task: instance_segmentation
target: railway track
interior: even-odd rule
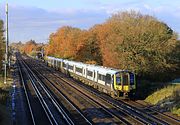
[[[22,68],[21,70],[20,66],[18,62],[18,68],[20,76],[22,86],[23,86],[24,91],[27,103],[30,114],[30,115],[32,122],[33,125],[36,125],[33,112],[32,109],[32,108],[29,97],[26,86],[25,87],[25,82],[23,81],[25,81],[22,74]]]
[[[121,100],[118,102],[117,102],[114,100],[112,100],[112,98],[109,98],[109,96],[106,96],[105,94],[104,100],[108,100],[106,99],[108,98],[113,101],[110,101],[107,102],[114,104],[112,105],[116,104],[117,107],[120,107],[120,105],[122,106],[123,104],[124,109],[125,109],[129,110],[128,109],[133,111],[136,112],[136,116],[134,117],[137,117],[137,113],[141,116],[145,117],[152,122],[147,123],[150,124],[173,124],[175,125],[180,124],[180,120],[176,119],[172,117],[157,111],[157,110],[150,109],[148,108],[147,110],[147,108],[144,110],[140,110],[142,109],[132,106],[137,102],[132,101],[134,102],[129,104]],[[59,77],[61,80],[63,77],[56,76]],[[84,84],[82,84],[80,85],[84,87]],[[66,81],[67,84],[69,81],[64,80]],[[88,91],[91,89],[85,89]],[[69,85],[73,85],[72,83]],[[93,93],[95,92],[90,91]],[[102,98],[102,96],[99,97]],[[53,74],[56,75],[58,74]],[[102,95],[104,95],[103,93]]]
[[[81,92],[73,90],[67,86],[66,87],[65,85],[63,89],[69,88],[66,91],[69,91],[74,93],[72,94],[77,96],[74,98],[79,98],[77,99],[81,100],[81,103],[84,103],[84,108],[87,109],[83,111],[86,116],[88,115],[90,119],[90,117],[96,117],[94,118],[98,119],[98,117],[109,117],[108,119],[110,120],[105,119],[107,123],[108,122],[112,122],[113,125],[113,123],[120,124],[125,124],[129,125],[130,123],[121,116],[121,117],[116,115],[105,106],[100,103],[97,101],[93,100],[93,99],[88,97],[88,96]],[[40,73],[36,70],[35,72],[41,76],[41,79],[46,79],[46,83],[49,82],[49,83],[52,87],[51,89],[55,88],[58,93],[62,94],[61,90],[62,92],[63,91],[62,89],[60,90],[63,86],[59,87],[57,83],[56,85],[55,82],[50,80],[49,79],[49,78],[44,77],[46,76],[41,75],[43,73]],[[93,108],[89,109],[87,108],[87,104],[88,105]],[[65,95],[68,96],[67,97],[72,99],[72,97],[68,97],[69,94],[70,96],[70,93],[69,93]],[[136,123],[140,124],[140,122],[136,122]],[[50,76],[52,80],[52,78],[54,77]],[[47,72],[46,73],[43,71],[45,75]],[[94,122],[96,122],[95,119]],[[64,95],[65,92],[63,94]],[[95,114],[94,112],[95,110]],[[112,120],[114,121],[111,121]]]
[[[150,115],[139,111],[134,109],[132,109],[132,107],[127,106],[124,104],[122,105],[118,104],[118,105],[113,102],[108,100],[108,101],[106,100],[108,99],[98,95],[98,98],[99,100],[100,98],[102,102],[107,104],[107,101],[109,105],[111,105],[111,107],[115,108],[117,111],[122,112],[131,117],[132,118],[136,119],[137,120],[130,123],[135,123],[138,121],[140,122],[138,124],[169,124],[161,120],[157,119]],[[58,74],[52,74],[54,75],[50,77],[52,77],[56,76],[57,77],[65,82],[65,84],[67,84],[71,86],[71,88],[73,88],[86,95],[87,96],[91,95],[88,93],[89,94],[85,93],[88,91],[91,93],[92,93],[97,96],[94,92],[90,91],[89,90],[90,89],[85,88],[86,89],[86,92],[81,92],[83,91],[80,89],[76,87],[78,86],[74,86],[73,87],[74,83],[68,81],[62,78],[62,76],[60,77],[56,75]],[[94,98],[96,97],[88,97],[91,98],[94,102],[98,101]],[[126,121],[129,121],[129,117],[128,120]],[[51,82],[52,84],[54,83],[52,82]],[[46,79],[48,80],[47,77]],[[84,88],[84,86],[82,87]]]
[[[61,96],[63,96],[63,100],[60,101],[67,102],[66,104],[69,105],[68,109],[69,107],[75,116],[72,118],[70,118],[68,113],[66,113],[66,109],[65,111],[64,107],[62,107],[56,99],[58,98],[54,97],[58,95],[52,95],[54,93],[50,92],[50,88],[49,90],[44,84],[36,75],[37,74],[34,74],[28,65],[24,62],[23,62],[24,64],[34,77],[39,84],[40,82],[40,84],[45,90],[46,91],[49,93],[47,94],[52,96],[48,97],[54,100],[53,101],[55,104],[56,102],[56,108],[57,106],[58,110],[61,110],[58,112],[64,113],[62,114],[64,119],[66,119],[66,122],[69,124],[91,124],[89,125],[93,124],[87,119],[83,115],[75,106],[73,106],[72,102],[70,102],[62,93]]]
[[[73,103],[78,103],[69,96],[74,94],[71,93],[71,92],[77,95],[73,97],[76,98],[80,100],[81,102],[84,98],[85,99],[87,103],[86,104],[92,105],[102,110],[114,118],[115,121],[120,121],[118,122],[113,122],[116,124],[153,124],[151,125],[158,124],[164,125],[173,124],[179,124],[179,121],[173,118],[168,117],[164,114],[154,115],[151,113],[143,109],[132,106],[131,104],[135,103],[136,102],[130,103],[128,105],[128,103],[121,100],[115,100],[104,94],[102,94],[88,86],[85,85],[77,81],[70,78],[68,78],[63,74],[58,73],[54,70],[53,69],[48,67],[36,60],[25,59],[27,60],[23,63],[28,67],[31,67],[31,71],[34,76],[38,82],[41,82],[52,95],[56,95],[56,100],[60,98],[61,95],[61,101],[57,101],[57,103],[61,102],[62,106],[66,104],[66,109],[77,110],[75,111],[79,113],[75,113],[73,114],[77,114],[81,113],[83,115],[81,116],[86,122],[86,124],[92,124],[96,123],[90,118],[92,117],[88,117],[87,118],[88,114],[85,110],[83,110]],[[93,117],[99,117],[98,114],[92,114],[96,116]],[[78,120],[74,119],[71,121],[75,121],[77,123]],[[71,114],[70,115],[71,117],[75,117]],[[72,91],[69,93],[66,91]],[[68,103],[69,106],[67,106]],[[27,64],[24,63],[26,62]]]
[[[82,87],[87,91],[85,92],[86,91],[83,92],[82,89],[81,89],[74,85],[74,82],[71,82],[61,77],[58,78],[61,79],[67,84],[74,88],[78,89],[80,91],[88,96],[91,94],[93,94],[92,100],[93,98],[94,102],[96,97],[99,101],[100,100],[107,105],[108,104],[110,105],[118,111],[120,112],[120,111],[126,114],[127,115],[132,117],[138,121],[140,121],[142,125],[143,124],[160,124],[164,125],[169,123],[164,122],[153,117],[141,111],[139,111],[131,107],[121,103],[122,104],[116,102],[110,98],[109,97],[100,95],[96,93],[93,92],[95,91],[90,91],[90,90],[83,86],[80,87]],[[91,93],[89,93],[86,92],[89,91]],[[132,120],[131,123],[133,123]]]
[[[180,124],[180,119],[177,119],[173,117],[158,111],[158,110],[151,108],[151,107],[148,103],[148,106],[144,104],[140,103],[136,101],[134,101],[128,100],[130,101],[125,101],[123,102],[129,104],[127,105],[132,105],[133,103],[133,106],[140,105],[140,107],[138,109],[142,110],[146,112],[148,112],[156,117],[160,119],[164,119],[162,120],[165,121],[174,125],[176,125]]]
[[[105,100],[119,108],[122,106],[123,106],[123,109],[135,111],[133,112],[136,112],[135,118],[137,115],[138,117],[137,113],[141,116],[145,117],[150,120],[151,120],[151,122],[147,124],[161,124],[163,125],[168,124],[166,125],[170,124],[174,124],[175,125],[180,124],[180,121],[179,120],[172,117],[159,112],[156,110],[149,109],[146,108],[146,110],[135,107],[134,104],[135,103],[137,102],[132,101],[130,102],[134,102],[132,103],[127,103],[126,101],[122,100],[117,101],[106,95],[102,94],[99,95],[99,92],[95,90],[95,91],[91,88],[88,86],[83,85],[85,84],[78,84],[81,86],[92,93],[93,93],[98,96],[104,100]],[[72,81],[71,78],[70,81]],[[149,110],[150,111],[146,111],[148,110]],[[154,114],[155,112],[155,116]]]
[[[141,116],[145,117],[153,122],[150,123],[153,124],[161,124],[163,125],[168,124],[166,125],[171,124],[176,125],[180,124],[180,120],[176,119],[172,117],[162,113],[156,110],[154,110],[150,108],[145,108],[143,109],[135,107],[135,104],[133,104],[138,102],[132,101],[130,102],[132,103],[127,103],[127,101],[123,100],[118,100],[120,101],[115,100],[108,96],[104,94],[99,94],[99,92],[95,90],[90,87],[83,84],[79,83],[79,85],[92,93],[93,93],[98,96],[104,100],[108,101],[108,102],[117,107],[123,106],[123,108],[127,110],[131,110],[137,113]],[[65,80],[67,79],[63,79],[68,82],[70,81],[74,82],[73,81],[75,80],[69,79],[69,81]],[[142,107],[145,107],[145,105],[142,105]],[[62,77],[59,77],[58,75],[58,77],[62,79]],[[136,115],[135,118],[137,115],[136,113]],[[55,75],[57,75],[56,73]],[[138,105],[140,105],[139,103]],[[150,124],[149,122],[148,124]]]
[[[35,125],[46,124],[57,125],[61,124],[62,125],[74,125],[74,124],[62,110],[60,110],[60,106],[59,106],[51,95],[42,85],[34,76],[34,75],[30,70],[24,63],[23,61],[18,58],[19,63],[19,67],[21,76],[22,79],[26,74],[29,79],[29,83],[25,85],[23,81],[23,85],[26,95],[26,97],[29,108],[31,114],[32,124]],[[30,94],[28,94],[30,90],[30,85],[31,87],[31,92],[33,89],[34,95],[32,96],[36,96],[38,99],[38,101],[34,102],[31,100],[30,102],[29,96],[30,98]],[[25,69],[23,70],[24,74],[22,76],[22,72],[21,68]],[[38,111],[36,108],[37,104],[38,105]],[[45,118],[41,119],[43,115],[44,117]],[[40,110],[39,108],[43,109],[44,110]],[[39,112],[39,111],[43,111],[44,112]],[[45,119],[45,123],[44,121]]]

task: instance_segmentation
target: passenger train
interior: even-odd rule
[[[110,68],[95,65],[85,64],[81,62],[77,62],[64,59],[57,58],[48,56],[45,59],[45,60],[48,65],[49,66],[61,71],[62,72],[67,74],[74,78],[79,80],[86,84],[87,84],[102,92],[106,93],[115,98],[119,97],[128,98],[134,95],[135,94],[136,86],[135,74],[127,70],[121,70]]]

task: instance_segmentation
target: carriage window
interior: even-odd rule
[[[93,72],[91,71],[87,71],[87,75],[92,77],[93,76]]]
[[[102,75],[102,81],[105,81],[105,77],[106,76]]]
[[[105,76],[101,74],[98,74],[98,79],[104,81],[105,81]]]
[[[59,65],[60,68],[61,66],[61,62],[59,60],[58,64],[59,62],[58,66]]]
[[[110,85],[111,81],[111,76],[112,75],[108,74],[106,76],[106,83],[109,83]]]
[[[66,65],[63,61],[63,67],[66,67]]]
[[[73,66],[69,65],[68,68],[69,69],[73,70]]]
[[[82,68],[80,68],[76,67],[76,72],[82,73]]]

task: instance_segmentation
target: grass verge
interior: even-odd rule
[[[167,109],[167,110],[172,112],[174,114],[178,114],[176,115],[180,116],[180,85],[176,84],[178,85],[169,85],[161,89],[156,91],[150,95],[145,99],[145,101],[151,103],[151,104],[160,106],[162,108]]]
[[[0,125],[10,125],[11,117],[9,109],[7,107],[7,101],[9,97],[9,92],[11,87],[12,79],[8,78],[7,80],[7,84],[4,84],[3,78],[1,74],[0,75]]]

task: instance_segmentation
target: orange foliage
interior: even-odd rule
[[[79,61],[90,63],[96,63],[100,65],[121,69],[129,69],[143,75],[146,74],[150,74],[156,76],[153,71],[160,72],[165,71],[171,69],[177,68],[176,64],[177,64],[179,58],[175,59],[174,56],[168,56],[172,54],[176,56],[179,54],[173,53],[173,49],[178,48],[177,36],[170,27],[169,27],[164,23],[159,21],[155,18],[147,15],[143,15],[134,11],[129,12],[124,12],[115,14],[104,23],[99,25],[95,25],[95,26],[88,30],[81,30],[77,28],[74,28],[67,26],[60,28],[57,32],[50,35],[50,40],[48,45],[46,48],[46,54],[49,55],[62,58],[68,58]]]
[[[22,44],[24,45],[20,46],[20,51],[25,53],[28,54],[32,53],[34,49],[35,51],[37,47],[37,43],[36,45],[35,41],[31,40],[27,42],[25,43],[27,44]]]
[[[49,44],[46,49],[46,54],[49,55],[50,55],[63,58],[74,58],[76,55],[78,50],[81,46],[81,43],[79,39],[83,31],[81,31],[81,30],[77,28],[74,28],[66,26],[61,28],[57,31],[57,32],[50,35],[50,39]]]

